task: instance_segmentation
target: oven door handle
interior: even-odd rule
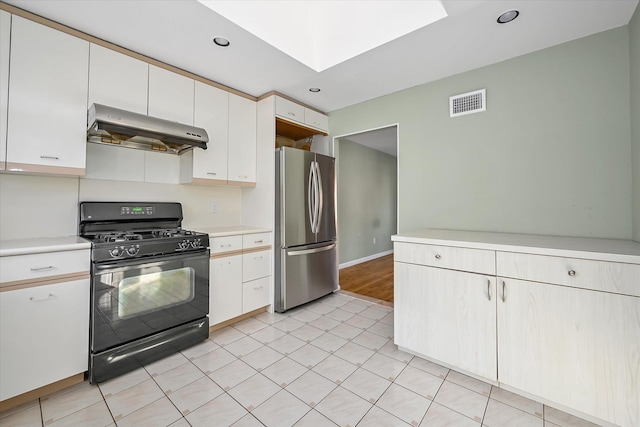
[[[94,271],[103,274],[111,270],[120,270],[134,268],[155,266],[187,259],[209,259],[210,255],[209,248],[205,252],[193,252],[175,255],[175,254],[159,256],[153,256],[141,258],[122,260],[116,260],[106,263],[94,263],[93,266]]]

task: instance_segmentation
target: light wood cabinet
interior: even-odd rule
[[[394,262],[394,314],[394,338],[397,345],[411,350],[428,358],[454,366],[464,371],[493,381],[497,381],[496,360],[496,290],[495,277],[431,267],[401,262]]]
[[[505,278],[498,278],[500,297],[498,301],[498,377],[502,384],[622,426],[636,426],[640,424],[640,375],[638,371],[640,358],[640,298],[557,285]]]
[[[8,105],[7,145],[6,168],[8,170],[76,175],[84,175],[85,167],[87,99],[88,92],[89,42],[14,15],[11,24],[11,40],[9,85],[11,94]]]
[[[3,257],[0,260],[1,267],[0,286],[0,379],[0,400],[6,400],[22,394],[83,373],[88,369],[90,283],[89,274],[90,250],[78,250]]]
[[[10,39],[11,27],[11,14],[5,11],[0,10],[0,170],[5,170],[7,134],[7,111],[8,101],[9,71]]]
[[[257,173],[256,171],[257,151],[257,133],[256,103],[253,101],[234,94],[229,94],[229,119],[228,123],[229,129],[228,162],[228,184],[240,186],[255,186]]]

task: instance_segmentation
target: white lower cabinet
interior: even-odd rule
[[[88,367],[89,307],[89,297],[90,287],[89,278],[73,281],[0,292],[0,389],[0,400],[5,400],[35,389],[86,371]]]
[[[210,305],[209,322],[212,326],[237,317],[270,304],[271,266],[272,262],[270,233],[249,233],[251,234],[216,237],[210,239],[210,245],[212,257],[210,263]]]
[[[217,258],[212,258],[210,262],[210,311],[209,313],[210,325],[212,325],[228,320],[241,315],[243,306],[242,262],[242,255],[236,255]]]
[[[636,297],[513,279],[499,278],[498,323],[498,377],[501,383],[573,409],[622,426],[637,426],[640,422],[640,298]]]
[[[394,309],[395,314],[394,327],[395,343],[427,357],[457,367],[462,370],[493,381],[497,380],[496,361],[496,288],[495,277],[399,262],[395,262],[394,267],[395,276]]]

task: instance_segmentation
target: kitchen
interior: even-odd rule
[[[398,122],[401,148],[399,159],[399,232],[422,228],[462,229],[639,240],[638,150],[637,113],[637,39],[629,31],[637,31],[637,10],[631,24],[575,41],[357,105],[331,111],[330,135],[343,135]],[[180,201],[184,209],[184,228],[198,230],[214,226],[221,227],[243,224],[273,230],[273,212],[263,204],[273,199],[273,187],[263,184],[273,172],[273,144],[258,144],[256,188],[194,186],[153,182],[168,177],[173,169],[149,170],[151,178],[101,179],[4,173],[0,176],[2,203],[2,240],[20,237],[17,224],[29,223],[28,238],[77,234],[77,202],[91,200],[139,200]],[[446,101],[451,95],[486,86],[489,99],[488,111],[462,119],[450,119],[436,105],[423,101],[429,99]],[[273,105],[265,106],[268,101],[257,106],[272,110],[266,127],[271,126],[268,139],[273,140]],[[87,157],[87,169],[105,173],[88,164],[101,156]],[[38,214],[45,207],[49,218],[44,222]],[[121,176],[131,177],[132,170],[124,170]],[[217,203],[218,213],[211,212],[213,202]],[[476,140],[478,129],[483,137]]]

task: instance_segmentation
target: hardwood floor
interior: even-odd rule
[[[339,271],[339,281],[341,290],[388,302],[393,302],[393,253],[379,258],[352,266],[344,268]]]

